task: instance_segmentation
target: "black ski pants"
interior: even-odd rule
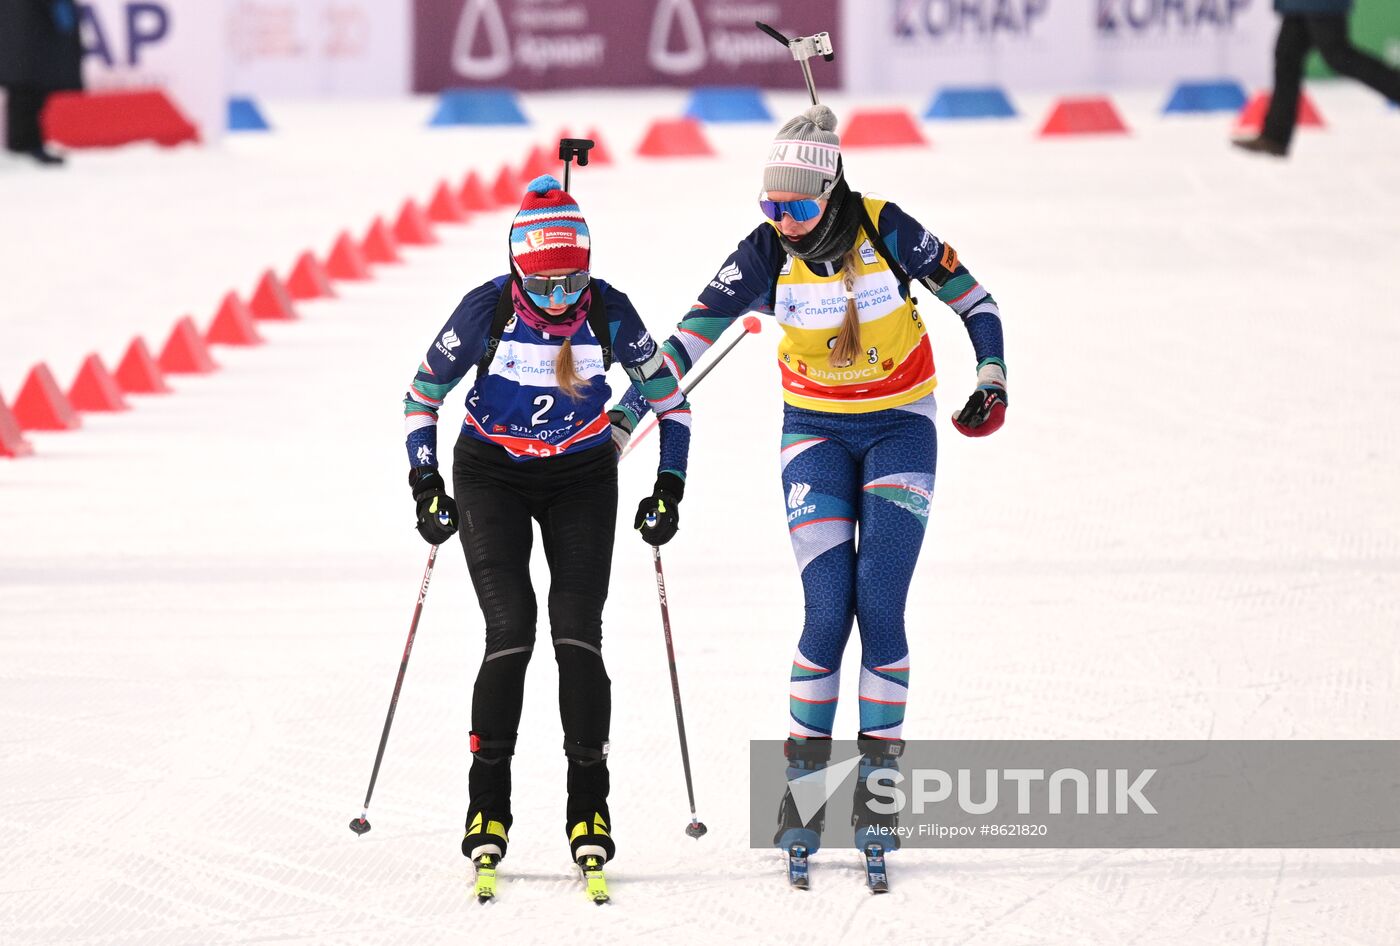
[[[1292,14],[1284,16],[1276,44],[1274,90],[1263,128],[1265,137],[1286,147],[1290,144],[1296,126],[1305,59],[1311,48],[1317,48],[1326,63],[1337,73],[1360,81],[1393,101],[1400,102],[1400,72],[1351,44],[1345,15],[1313,15]]]
[[[534,523],[538,523],[549,572],[548,611],[551,639],[559,675],[558,699],[568,766],[568,815],[605,812],[609,781],[605,756],[611,712],[610,683],[601,652],[601,618],[608,592],[618,500],[616,451],[611,442],[576,455],[516,462],[500,448],[463,433],[455,448],[454,485],[467,564],[485,622],[486,644],[472,699],[473,761],[470,774],[470,812],[485,811],[510,822],[510,764],[522,711],[525,675],[536,641],[537,604],[530,573]]]

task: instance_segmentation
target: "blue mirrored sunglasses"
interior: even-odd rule
[[[796,222],[805,222],[819,218],[823,211],[820,201],[829,200],[842,177],[839,163],[837,177],[829,182],[823,192],[814,198],[785,201],[770,200],[766,191],[760,194],[759,202],[762,213],[770,220],[776,223],[780,223],[784,215],[791,216]]]
[[[761,197],[759,201],[760,208],[765,217],[774,222],[781,222],[784,215],[791,216],[796,222],[805,222],[815,219],[821,215],[822,209],[818,201],[813,199],[804,199],[788,201],[775,201]]]
[[[522,288],[535,304],[543,308],[573,304],[578,301],[583,291],[589,284],[591,277],[589,272],[582,271],[562,276],[526,276],[521,279]]]

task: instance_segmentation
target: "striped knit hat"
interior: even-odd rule
[[[521,275],[532,275],[543,271],[560,269],[585,270],[589,269],[590,251],[589,231],[580,209],[558,180],[548,174],[530,181],[520,209],[514,220],[511,233],[511,251],[513,260]]]
[[[839,177],[840,139],[836,132],[837,118],[828,106],[818,104],[812,106],[783,125],[774,140],[764,169],[763,184],[765,192],[791,192],[818,198]]]

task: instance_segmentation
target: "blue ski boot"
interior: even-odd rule
[[[808,885],[808,857],[819,849],[825,820],[825,804],[821,806],[808,820],[804,821],[789,785],[781,802],[774,844],[787,855],[789,881],[794,887],[806,889]],[[789,738],[784,746],[787,761],[786,776],[788,783],[826,768],[833,748],[830,739],[811,739]]]

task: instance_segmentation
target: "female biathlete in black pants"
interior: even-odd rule
[[[610,859],[615,852],[607,803],[610,684],[601,652],[601,617],[608,590],[617,505],[617,457],[627,432],[613,428],[605,411],[611,393],[603,377],[616,354],[633,384],[659,414],[661,463],[654,491],[639,507],[636,524],[650,544],[665,544],[676,532],[689,444],[690,408],[626,294],[589,274],[590,235],[579,208],[555,179],[546,175],[531,182],[511,231],[511,271],[469,292],[436,337],[405,399],[407,440],[419,533],[436,546],[460,530],[467,564],[485,621],[486,647],[473,692],[469,807],[462,851],[475,862],[503,857],[512,820],[510,767],[521,715],[525,672],[535,644],[537,605],[529,574],[533,520],[539,523],[551,578],[548,607],[567,762],[566,828],[574,860]],[[454,450],[454,502],[437,467],[436,422],[443,399],[473,366],[477,376],[467,396],[465,421]]]

